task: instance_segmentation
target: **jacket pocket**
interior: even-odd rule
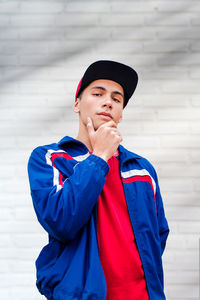
[[[106,284],[105,279],[99,258],[98,247],[96,232],[96,227],[93,215],[87,223],[77,235],[75,239],[66,244],[63,244],[53,239],[41,252],[36,263],[37,269],[37,286],[40,292],[48,298],[56,300],[76,299],[83,300],[89,299],[104,300],[106,296]]]
[[[64,244],[52,238],[48,245],[45,246],[40,253],[38,259],[36,260],[37,278],[36,284],[41,294],[45,295],[48,298],[53,298],[53,292],[55,287],[61,282],[63,277],[65,273],[69,267],[71,259],[73,254],[71,250],[72,245],[68,244]],[[73,243],[75,245],[75,239]]]
[[[156,238],[155,237],[153,232],[149,230],[145,230],[139,234],[140,238],[141,252],[141,256],[146,278],[147,285],[151,299],[165,299],[164,290],[163,291],[164,286],[163,277],[163,268],[162,263],[161,252],[160,241]]]

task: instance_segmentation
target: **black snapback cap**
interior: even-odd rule
[[[83,76],[77,88],[75,99],[79,96],[82,91],[92,82],[99,79],[105,79],[114,81],[121,85],[124,91],[124,97],[125,95],[124,103],[124,107],[126,106],[129,100],[133,94],[136,88],[138,81],[138,76],[136,71],[132,68],[124,64],[118,62],[107,60],[100,60],[93,63],[88,67]]]

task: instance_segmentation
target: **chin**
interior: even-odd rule
[[[105,123],[109,122],[107,121],[99,121],[101,122],[96,122],[92,123],[94,124],[94,127],[95,131],[102,125]]]
[[[94,130],[96,131],[103,123],[99,124],[94,124]]]

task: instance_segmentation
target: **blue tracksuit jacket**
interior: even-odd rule
[[[89,153],[84,144],[70,137],[64,137],[60,142],[36,148],[31,154],[28,165],[29,178],[34,208],[40,223],[49,234],[49,243],[42,250],[36,262],[37,276],[37,286],[41,294],[51,299],[58,300],[106,300],[106,283],[99,256],[96,227],[97,204],[98,198],[103,188],[110,166],[101,158]],[[168,225],[165,216],[156,173],[151,164],[144,158],[127,150],[119,144],[120,162],[120,171],[129,214],[138,249],[144,270],[148,293],[150,300],[164,300],[162,259],[161,258],[169,231]]]

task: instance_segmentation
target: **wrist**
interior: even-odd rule
[[[93,154],[101,158],[107,162],[109,158],[104,154],[103,153],[99,153],[95,151],[91,154]]]

